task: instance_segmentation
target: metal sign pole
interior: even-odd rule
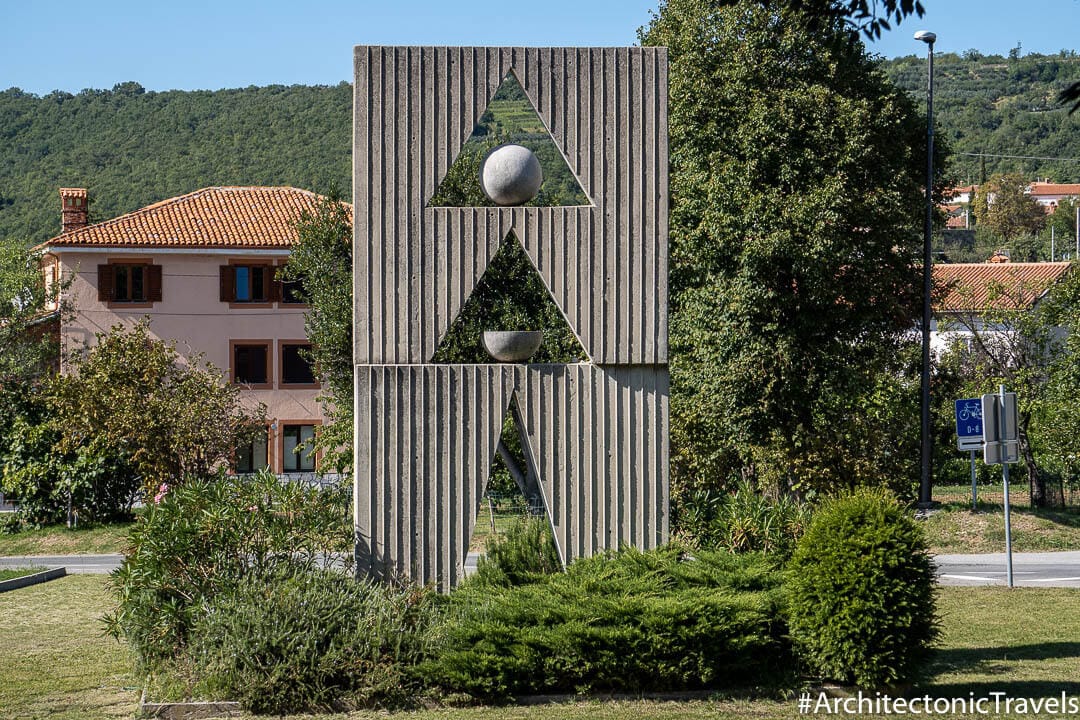
[[[1002,383],[999,387],[999,408],[1000,436],[1002,440],[1002,457],[1005,525],[1007,576],[1007,584],[1010,588],[1014,587],[1013,578],[1013,572],[1011,532],[1009,477],[1008,446],[1007,442],[1005,402],[1005,387]]]
[[[976,467],[976,450],[970,450],[970,457],[972,497],[972,510],[975,511],[977,506],[977,490]]]

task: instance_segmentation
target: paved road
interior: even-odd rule
[[[1044,553],[1013,553],[1014,585],[1037,587],[1080,587],[1080,551]],[[1004,553],[973,555],[940,555],[935,557],[940,582],[945,585],[1006,585],[1006,563]],[[107,574],[121,563],[122,555],[79,555],[75,556],[42,556],[0,557],[0,567],[65,567],[70,574]],[[478,554],[470,553],[465,565],[466,575],[475,571]]]
[[[120,565],[123,559],[123,555],[73,555],[69,556],[22,556],[0,557],[0,568],[46,567],[44,568],[65,567],[69,574],[107,574]],[[470,575],[475,572],[479,557],[479,553],[469,553],[464,566],[465,574]]]
[[[0,557],[0,568],[39,567],[51,568],[64,566],[69,574],[107,574],[120,565],[123,555],[72,555],[70,556],[38,556]]]
[[[1029,587],[1080,587],[1080,552],[1013,553],[1013,571],[1014,585]],[[941,585],[1005,585],[1007,574],[1005,553],[972,555],[939,555],[935,557]]]

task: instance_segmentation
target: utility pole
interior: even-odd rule
[[[932,192],[933,186],[933,49],[937,34],[921,29],[913,35],[915,39],[928,44],[927,124],[927,157],[925,225],[923,256],[923,308],[921,333],[922,341],[921,396],[921,471],[919,497],[919,506],[924,508],[932,506],[931,487],[932,441],[930,415],[930,340],[932,269],[931,243],[933,208]]]

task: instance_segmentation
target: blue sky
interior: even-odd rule
[[[39,95],[58,89],[75,92],[85,88],[110,88],[118,82],[133,80],[152,90],[221,88],[274,84],[333,84],[351,77],[351,47],[356,44],[535,45],[633,45],[638,27],[647,21],[658,0],[546,0],[542,2],[516,2],[512,0],[316,0],[310,3],[275,0],[191,0],[179,3],[156,0],[41,1],[37,0],[0,0],[0,89],[16,86]],[[1080,49],[1080,0],[923,0],[929,11],[923,19],[910,18],[870,48],[888,57],[925,52],[924,46],[911,38],[914,31],[924,27],[938,33],[938,52],[960,52],[969,48],[1003,55],[1020,42],[1024,52],[1055,53],[1063,48]]]

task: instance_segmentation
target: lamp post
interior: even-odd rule
[[[921,328],[922,334],[921,405],[921,472],[919,498],[919,506],[925,508],[932,504],[931,491],[932,440],[930,418],[930,337],[932,270],[931,243],[933,203],[932,198],[933,176],[933,49],[937,34],[921,29],[913,35],[915,39],[928,44],[927,124],[927,170],[925,187],[926,203],[925,229],[923,251],[923,312]]]

